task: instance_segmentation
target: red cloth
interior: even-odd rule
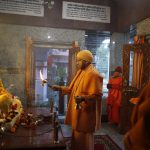
[[[121,92],[122,86],[122,77],[118,76],[120,77],[114,77],[116,78],[111,77],[108,84],[111,84],[112,86],[111,90],[110,88],[109,90],[107,100],[107,107],[108,115],[108,119],[110,122],[119,124],[120,118],[120,109],[122,98]]]

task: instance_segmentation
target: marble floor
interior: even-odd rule
[[[109,124],[108,122],[103,122],[105,123],[102,123],[101,129],[94,134],[106,134],[110,136],[118,145],[122,150],[126,150],[124,148],[123,140],[123,136],[125,135],[119,134],[118,129],[118,127],[113,124]]]

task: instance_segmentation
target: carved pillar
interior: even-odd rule
[[[26,50],[25,55],[25,90],[27,101],[27,105],[31,105],[31,102],[34,97],[33,98],[34,92],[33,83],[32,84],[33,80],[33,71],[34,73],[33,66],[33,60],[32,45],[33,41],[32,41],[31,37],[26,37],[26,41],[25,46]]]
[[[72,44],[72,48],[69,49],[69,64],[68,69],[69,67],[68,71],[69,69],[68,74],[68,83],[70,83],[75,75],[77,71],[76,64],[76,56],[79,51],[80,51],[80,47],[78,46],[77,41],[74,41]]]

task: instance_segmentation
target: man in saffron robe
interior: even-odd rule
[[[94,140],[93,133],[100,128],[101,118],[101,101],[102,91],[103,79],[102,77],[92,64],[93,58],[93,57],[92,53],[88,50],[81,50],[77,55],[77,66],[79,69],[76,75],[72,81],[69,87],[58,86],[56,85],[52,86],[53,91],[54,90],[60,90],[64,93],[66,93],[70,94],[70,97],[67,110],[65,122],[66,124],[70,124],[72,127],[72,141],[71,150],[94,150]],[[81,106],[77,106],[78,103]]]
[[[149,150],[150,148],[150,81],[143,90],[139,97],[139,99],[137,103],[136,103],[131,116],[131,127],[129,131],[125,134],[124,138],[125,150]]]
[[[122,91],[121,93],[122,85],[122,78],[121,76],[122,70],[120,66],[118,66],[115,70],[113,75],[109,80],[108,85],[107,83],[107,88],[109,89],[108,93],[107,102],[108,120],[111,124],[112,123],[119,125],[120,121],[120,109],[122,98]]]

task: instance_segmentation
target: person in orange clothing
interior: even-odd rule
[[[109,80],[108,84],[107,85],[108,90],[109,88],[107,100],[107,104],[108,120],[111,124],[112,123],[119,125],[120,121],[120,109],[122,98],[122,91],[121,93],[122,87],[122,78],[121,76],[122,70],[120,66],[117,66],[115,70],[112,77]]]
[[[101,101],[102,91],[103,79],[102,77],[92,64],[93,58],[93,57],[92,53],[88,50],[81,50],[77,55],[77,66],[79,69],[77,73],[69,86],[67,87],[55,85],[54,84],[51,88],[54,90],[60,90],[65,94],[70,94],[70,97],[67,110],[65,122],[66,124],[70,124],[72,128],[72,137],[71,150],[94,150],[94,139],[93,134],[96,130],[100,129],[101,117]]]
[[[139,99],[132,112],[131,119],[131,127],[129,131],[125,134],[124,138],[125,150],[149,150],[150,148],[150,81],[145,87],[139,97]]]

